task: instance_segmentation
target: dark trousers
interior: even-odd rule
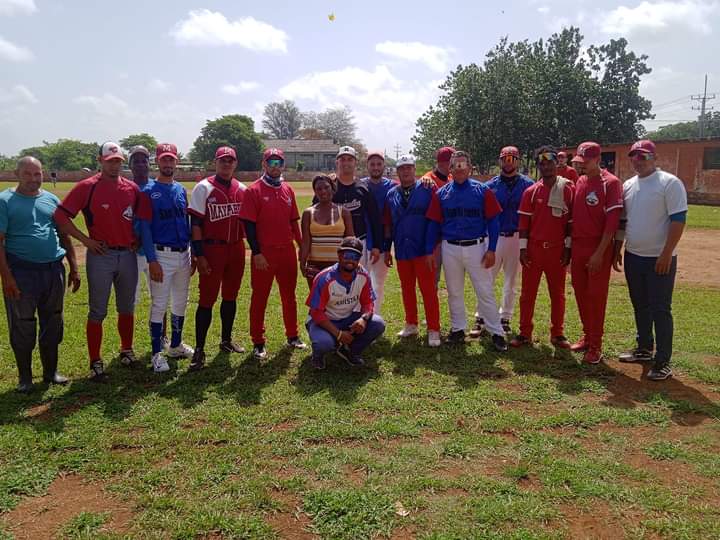
[[[656,257],[643,257],[635,255],[626,251],[624,261],[625,275],[627,280],[630,298],[633,306],[637,332],[637,347],[652,350],[656,344],[655,361],[658,365],[669,364],[672,354],[673,328],[673,319],[671,310],[672,296],[677,266],[677,257],[673,257],[669,273],[661,276],[655,272]]]
[[[31,364],[33,351],[37,340],[45,378],[49,379],[56,373],[58,359],[58,347],[63,338],[63,307],[65,284],[65,269],[62,261],[43,264],[24,261],[7,252],[8,264],[20,291],[20,299],[5,298],[5,302],[11,345],[15,356],[21,382],[32,382]]]

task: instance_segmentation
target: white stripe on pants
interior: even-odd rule
[[[150,281],[150,288],[152,303],[150,321],[156,323],[162,323],[169,300],[172,299],[171,314],[178,316],[184,316],[187,308],[189,289],[191,265],[190,251],[180,252],[162,251],[158,250],[156,254],[163,271],[163,282]]]
[[[469,274],[476,296],[480,315],[485,319],[485,326],[491,334],[504,335],[501,324],[493,289],[493,280],[491,270],[483,267],[482,259],[487,249],[487,241],[482,243],[469,246],[458,246],[442,241],[442,252],[443,268],[447,288],[452,330],[465,330],[467,326],[467,320],[464,296],[465,272]]]
[[[380,252],[380,257],[376,263],[370,263],[370,257],[371,253],[366,247],[366,240],[363,238],[363,254],[360,261],[363,267],[367,270],[370,275],[372,286],[376,296],[374,304],[374,311],[379,317],[381,314],[381,309],[384,297],[385,282],[388,274],[389,269],[384,262],[384,254]]]
[[[514,312],[514,306],[516,295],[516,286],[519,267],[519,236],[517,232],[513,237],[500,236],[498,240],[495,263],[491,270],[493,278],[493,286],[496,279],[502,269],[504,279],[502,304],[499,311],[501,319],[511,320]],[[479,317],[480,309],[478,305],[475,316]]]

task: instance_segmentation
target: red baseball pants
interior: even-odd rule
[[[243,240],[237,243],[228,245],[205,244],[202,249],[211,269],[210,275],[199,275],[199,307],[212,308],[217,299],[219,293],[222,292],[222,300],[236,301],[240,288],[245,266],[245,249]]]
[[[261,246],[262,253],[269,264],[269,268],[265,270],[259,270],[251,263],[251,286],[252,290],[250,304],[250,334],[254,344],[265,344],[265,331],[264,320],[268,299],[272,288],[273,280],[277,280],[279,290],[281,298],[283,319],[286,337],[298,337],[297,306],[295,293],[298,273],[297,255],[293,244],[283,246]]]
[[[418,313],[416,291],[416,282],[422,295],[428,331],[440,331],[440,319],[439,302],[435,278],[435,267],[429,267],[426,261],[426,257],[418,257],[413,259],[403,260],[396,260],[398,274],[400,281],[406,324],[418,325]]]
[[[520,334],[528,338],[532,338],[534,308],[541,278],[545,273],[551,304],[551,337],[563,335],[564,329],[565,299],[565,284],[566,268],[562,264],[562,258],[564,250],[563,241],[550,243],[550,247],[543,247],[546,243],[529,240],[528,246],[528,255],[530,259],[530,266],[522,268],[522,282],[520,302]]]
[[[611,244],[604,254],[599,271],[593,274],[588,273],[587,264],[599,243],[601,239],[573,239],[571,270],[571,279],[583,328],[584,337],[589,348],[601,350],[610,277],[612,268],[613,248]]]

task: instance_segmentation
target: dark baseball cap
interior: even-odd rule
[[[362,256],[363,249],[363,245],[361,240],[353,236],[343,238],[343,240],[338,250],[339,252],[347,251],[351,251],[356,253]]]

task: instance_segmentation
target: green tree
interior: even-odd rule
[[[158,143],[157,139],[153,136],[147,133],[141,133],[139,134],[132,134],[120,140],[119,143],[126,151],[128,151],[135,146],[141,145],[148,149],[152,153],[155,149]]]
[[[649,132],[645,135],[650,139],[656,141],[668,140],[689,139],[697,138],[699,135],[699,128],[698,121],[690,121],[686,122],[682,122],[661,126],[657,130]],[[710,137],[720,137],[720,111],[716,111],[706,113],[705,120],[705,136]]]
[[[238,158],[238,170],[258,170],[261,161],[263,145],[261,139],[254,129],[254,122],[250,117],[242,115],[226,115],[214,120],[207,121],[189,154],[190,160],[197,163],[209,163],[213,160],[216,149],[221,146],[230,146],[236,150]]]
[[[78,140],[66,139],[60,139],[53,143],[43,141],[43,146],[32,147],[21,150],[18,156],[31,156],[35,157],[41,161],[45,170],[66,171],[70,171],[79,170],[86,167],[94,170],[97,165],[97,157],[99,149],[98,142],[86,143]]]
[[[16,161],[14,158],[0,154],[0,171],[13,171],[16,165]]]
[[[298,136],[302,122],[302,115],[299,109],[293,101],[286,100],[282,102],[276,102],[270,103],[265,106],[262,125],[272,138],[281,139],[293,139]]]

